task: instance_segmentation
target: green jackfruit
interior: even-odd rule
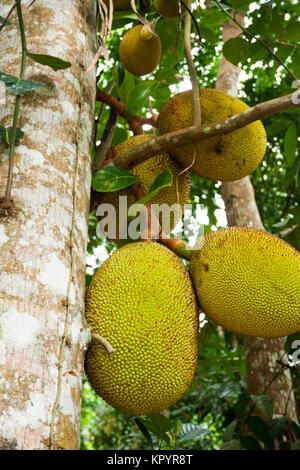
[[[119,51],[120,59],[124,67],[131,73],[138,76],[142,76],[151,73],[157,66],[160,60],[161,54],[161,42],[159,37],[152,35],[144,25],[138,25],[127,31],[120,44]],[[152,29],[154,28],[150,25],[149,25]]]
[[[124,412],[136,415],[157,413],[168,408],[177,402],[187,390],[193,378],[197,361],[198,339],[198,315],[195,295],[189,275],[181,260],[169,249],[155,242],[139,242],[124,246],[115,252],[103,263],[94,276],[88,290],[86,302],[86,318],[94,331],[106,339],[115,350],[114,356],[108,355],[103,346],[93,343],[87,351],[85,369],[89,380],[96,393],[112,406]]]
[[[190,195],[190,176],[188,172],[183,172],[183,168],[166,153],[162,153],[143,162],[132,169],[132,173],[138,177],[141,183],[146,195],[149,191],[151,186],[157,176],[166,169],[170,170],[173,176],[173,186],[161,189],[158,193],[151,201],[151,203],[160,205],[165,204],[171,208],[176,203],[175,211],[170,212],[170,230],[172,230],[181,219],[184,209],[184,205],[188,203]],[[106,193],[97,193],[96,198],[97,204],[111,204],[115,207],[117,216],[119,214],[119,196],[127,196],[128,200],[128,208],[137,201],[137,200],[130,187],[116,192]],[[126,152],[141,144],[146,142],[154,137],[148,134],[134,136],[113,148],[108,158],[114,159],[122,155]],[[116,238],[111,238],[115,243],[121,244],[119,236],[119,218],[117,217]],[[122,224],[121,220],[121,232],[127,233],[127,225]],[[162,225],[162,218],[160,214],[159,219],[160,224]]]
[[[175,18],[179,16],[179,11],[178,0],[154,0],[154,7],[158,14],[164,17],[169,18]],[[186,8],[182,6],[181,9],[183,15],[186,11]],[[189,0],[186,0],[186,5],[189,6],[190,2]]]
[[[192,252],[190,266],[190,270],[200,304],[205,314],[217,324],[227,329],[244,335],[269,338],[281,337],[297,332],[300,328],[300,253],[287,243],[271,234],[251,228],[239,227],[233,227],[213,232],[207,233],[197,241],[196,250]]]
[[[267,143],[265,130],[261,121],[257,121],[227,134],[201,140],[193,144],[186,145],[175,148],[170,153],[185,168],[192,166],[190,170],[194,173],[205,178],[224,181],[231,181],[240,179],[252,173],[257,167],[263,158],[266,150]],[[221,121],[247,110],[248,106],[240,100],[228,94],[212,89],[200,89],[200,96],[202,124],[209,124],[214,122]],[[166,102],[161,111],[158,120],[159,132],[163,134],[191,126],[193,121],[192,91],[186,91],[176,95]]]

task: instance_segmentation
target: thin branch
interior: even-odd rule
[[[201,124],[201,110],[200,99],[199,88],[195,66],[193,60],[191,49],[191,16],[188,14],[186,14],[184,24],[184,47],[187,64],[192,87],[193,111],[193,115],[194,125],[196,126]]]
[[[296,224],[291,227],[285,229],[279,232],[278,235],[279,237],[284,238],[291,234],[291,233],[299,227],[299,224]]]
[[[98,334],[97,334],[94,332],[91,333],[92,341],[103,346],[106,350],[108,355],[113,355],[115,352],[114,348],[111,345],[107,340]]]
[[[14,154],[16,137],[18,117],[21,98],[20,93],[16,97],[11,138],[9,148],[9,165],[7,183],[4,200],[4,202],[10,201],[11,195],[12,186],[13,178],[13,172]],[[19,26],[21,37],[22,51],[22,55],[20,75],[20,80],[24,79],[24,75],[26,64],[26,56],[27,52],[26,47],[26,40],[21,6],[19,1],[17,4],[17,9]]]
[[[126,106],[115,98],[115,97],[106,93],[99,89],[97,89],[97,100],[103,102],[112,108],[122,117],[126,120]],[[158,115],[153,115],[150,119],[142,116],[136,115],[129,121],[129,126],[131,130],[135,133],[138,125],[142,126],[146,124],[157,128],[157,121]]]
[[[100,145],[96,149],[94,163],[95,169],[100,169],[106,159],[111,146],[111,144],[115,129],[118,115],[115,110],[111,108],[110,114],[102,137]]]
[[[245,34],[260,43],[263,47],[267,49],[267,50],[277,62],[281,64],[286,71],[293,79],[294,80],[298,80],[298,79],[288,67],[281,60],[265,42],[258,38],[241,25],[236,19],[234,15],[233,17],[229,12],[225,10],[217,0],[214,0],[214,1],[220,10],[228,16]]]
[[[198,37],[199,37],[199,43],[202,47],[203,45],[203,44],[201,40],[201,35],[198,24],[195,17],[192,12],[191,10],[183,0],[180,0],[181,5],[185,8],[192,19],[196,29]]]
[[[17,0],[13,6],[12,6],[3,22],[1,26],[0,27],[0,33],[6,24],[11,14],[15,8],[20,2],[22,0]]]
[[[220,135],[227,134],[235,130],[243,127],[253,122],[270,116],[277,113],[299,106],[295,97],[295,93],[261,103],[243,112],[222,121],[196,126],[189,127],[164,134],[159,137],[153,138],[119,157],[114,160],[114,165],[126,169],[130,169],[156,155],[164,151],[170,151],[174,148],[185,145],[195,143],[200,140]]]

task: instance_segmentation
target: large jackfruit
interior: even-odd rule
[[[179,16],[179,11],[178,0],[154,0],[154,7],[158,14],[159,14],[164,17],[169,18],[175,18]],[[186,8],[182,6],[181,7],[181,11],[183,15],[186,11]],[[187,0],[185,2],[188,7],[191,1]]]
[[[196,299],[189,275],[181,260],[169,249],[155,242],[139,242],[124,246],[115,252],[103,263],[94,276],[87,294],[86,305],[86,319],[96,333],[107,339],[115,350],[115,354],[110,357],[102,345],[92,344],[87,351],[85,369],[89,380],[96,393],[112,406],[124,412],[136,415],[157,413],[168,408],[179,400],[186,391],[193,378],[197,361],[198,337],[198,316]]]
[[[138,177],[146,194],[148,193],[152,184],[157,176],[166,169],[170,170],[173,176],[173,182],[172,186],[161,189],[155,197],[151,200],[151,204],[156,204],[160,205],[165,204],[170,208],[175,204],[174,211],[170,211],[170,229],[171,231],[180,220],[183,214],[184,205],[188,203],[190,195],[190,176],[188,172],[184,172],[182,167],[166,153],[162,153],[149,159],[133,168],[132,173]],[[119,219],[119,196],[127,196],[128,208],[137,201],[137,200],[130,187],[120,191],[108,193],[97,193],[96,198],[97,204],[111,204],[115,207],[117,216],[116,233],[116,238],[110,238],[118,244],[122,244],[120,240],[127,238],[127,224]],[[137,146],[144,143],[154,137],[148,134],[135,136],[112,148],[112,150],[108,158],[114,159]],[[161,226],[163,222],[162,215],[158,216]],[[119,230],[121,231],[123,237],[119,238]],[[163,229],[168,232],[167,228],[163,224]]]
[[[202,140],[194,144],[185,145],[173,149],[170,153],[186,168],[193,164],[191,171],[202,177],[215,180],[228,181],[240,179],[252,173],[257,167],[263,158],[265,153],[267,143],[265,130],[260,120],[227,134]],[[225,93],[212,89],[200,89],[200,95],[202,123],[208,125],[213,122],[221,121],[247,110],[248,106],[240,100]],[[159,132],[163,134],[191,126],[193,121],[192,91],[186,91],[176,95],[166,102],[161,111],[158,120]]]
[[[300,328],[300,253],[287,243],[271,234],[251,228],[240,227],[239,226],[208,233],[198,239],[196,246],[197,250],[192,252],[190,266],[190,270],[196,290],[199,301],[204,312],[218,325],[241,334],[260,337],[281,337],[297,332]]]
[[[152,35],[144,25],[137,25],[126,32],[120,44],[119,51],[120,60],[125,68],[131,73],[137,76],[142,76],[151,73],[157,66],[160,60],[161,54],[161,41],[159,37]]]

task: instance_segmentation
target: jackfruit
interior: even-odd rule
[[[180,165],[175,161],[166,153],[162,153],[149,159],[133,168],[131,172],[141,180],[146,195],[149,191],[151,186],[157,176],[166,169],[171,170],[173,177],[173,182],[172,186],[161,189],[156,196],[154,196],[150,203],[159,205],[166,204],[171,208],[175,204],[174,211],[170,211],[170,232],[181,219],[185,204],[187,204],[190,196],[190,176],[188,172],[184,172]],[[116,238],[110,239],[120,245],[122,243],[119,238],[120,224],[121,226],[121,233],[127,234],[127,226],[126,221],[119,220],[119,196],[127,196],[128,208],[137,201],[136,197],[132,194],[132,190],[130,187],[120,191],[107,193],[97,193],[96,198],[97,204],[111,204],[115,207],[117,216],[116,233]],[[137,146],[144,143],[154,137],[148,134],[135,136],[112,148],[109,159],[114,159]],[[158,217],[161,226],[163,222],[161,214]],[[164,232],[168,233],[167,226],[163,225]],[[122,239],[127,239],[126,235],[122,235]]]
[[[195,287],[199,302],[205,314],[217,324],[227,329],[244,335],[268,338],[272,338],[284,336],[297,332],[300,328],[300,253],[287,243],[273,235],[252,228],[240,227],[233,227],[208,233],[198,239],[195,248],[191,255],[190,270]]]
[[[169,18],[175,18],[179,16],[179,11],[178,0],[154,0],[154,7],[158,14],[164,17]],[[182,15],[186,12],[186,8],[183,6],[181,6]],[[190,2],[190,1],[186,0],[185,2],[188,7]]]
[[[130,0],[113,0],[113,2],[114,10],[118,11],[119,10],[124,10],[130,7]],[[109,6],[109,0],[104,0],[104,3],[107,5],[105,6]]]
[[[161,42],[159,37],[152,35],[144,25],[138,25],[127,31],[120,44],[119,51],[120,60],[125,68],[131,73],[138,76],[142,76],[151,73],[157,66],[160,60],[161,54]],[[152,25],[148,25],[153,29]]]
[[[200,140],[196,143],[178,147],[169,152],[186,168],[193,164],[190,170],[197,175],[208,179],[226,181],[230,181],[240,179],[252,173],[257,167],[263,158],[265,153],[267,143],[265,130],[261,121],[256,121],[246,126],[227,134]],[[228,94],[212,89],[200,89],[200,95],[202,123],[208,125],[214,122],[224,120],[250,108],[240,100]],[[164,104],[158,119],[159,134],[163,134],[191,126],[193,121],[192,91],[187,91],[177,94]]]
[[[190,277],[181,260],[169,249],[155,242],[137,242],[118,249],[103,263],[94,276],[88,290],[86,304],[86,318],[94,331],[106,339],[115,350],[114,356],[108,355],[102,345],[92,343],[87,352],[85,364],[85,369],[89,380],[96,393],[112,406],[124,412],[136,415],[158,413],[176,403],[185,393],[193,378],[197,361],[198,337],[198,316],[196,299]]]

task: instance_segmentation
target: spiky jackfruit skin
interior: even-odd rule
[[[113,4],[114,8],[115,11],[122,10],[124,10],[130,7],[130,0],[113,0]],[[109,0],[104,0],[104,2],[108,7],[109,5]]]
[[[151,200],[151,204],[166,204],[170,207],[176,204],[180,205],[175,213],[171,212],[170,223],[170,229],[171,231],[183,216],[184,205],[188,203],[190,195],[190,177],[189,172],[183,172],[183,168],[166,153],[162,153],[138,165],[132,169],[132,173],[138,177],[141,181],[146,195],[149,191],[151,186],[157,176],[166,169],[170,170],[173,176],[173,182],[172,186],[161,189],[155,197]],[[137,201],[136,197],[132,194],[132,190],[130,187],[117,192],[105,193],[100,193],[96,196],[97,204],[111,204],[115,207],[117,216],[119,212],[119,196],[127,196],[128,200],[128,208]],[[108,158],[114,159],[137,146],[144,143],[154,137],[148,134],[135,136],[112,148],[112,150]],[[116,233],[116,238],[111,240],[119,244],[123,243],[119,237],[119,220],[117,220]],[[121,222],[121,231],[127,234],[127,226]],[[160,214],[159,219],[160,224],[162,224],[162,218]],[[166,228],[165,232],[169,232]]]
[[[196,246],[197,250],[192,252],[190,266],[190,270],[200,304],[205,314],[217,324],[227,329],[244,335],[268,338],[272,338],[284,336],[297,332],[300,328],[300,253],[287,243],[280,239],[263,231],[244,227],[234,227],[208,233],[198,239]]]
[[[185,168],[189,167],[194,161],[191,171],[198,175],[208,179],[226,181],[231,181],[240,179],[252,173],[260,163],[264,156],[267,144],[266,133],[261,121],[256,121],[248,125],[225,135],[208,138],[193,144],[178,147],[170,152],[181,164]],[[221,121],[247,110],[248,106],[240,100],[225,93],[212,89],[200,89],[201,114],[202,124],[209,124],[213,122]],[[160,135],[190,126],[193,122],[192,91],[186,91],[173,96],[163,107],[158,118],[158,124]]]
[[[164,17],[169,18],[176,18],[180,15],[179,14],[178,0],[154,0],[154,7],[158,14]],[[186,13],[186,8],[181,6],[182,14]],[[186,3],[188,7],[190,2],[190,1],[186,0]]]
[[[120,44],[119,51],[120,59],[126,69],[131,73],[137,76],[141,76],[146,75],[154,71],[160,61],[161,53],[161,42],[159,36],[153,36],[149,39],[144,39],[141,35],[144,25],[138,25],[127,31]]]
[[[86,305],[86,319],[96,333],[107,339],[115,350],[114,356],[109,356],[102,345],[94,344],[87,351],[85,369],[89,380],[96,393],[112,406],[124,412],[136,415],[157,413],[175,404],[185,393],[193,378],[197,361],[198,337],[198,314],[196,300],[190,276],[180,259],[166,247],[154,242],[139,242],[122,247],[106,260],[94,275],[87,294]]]

